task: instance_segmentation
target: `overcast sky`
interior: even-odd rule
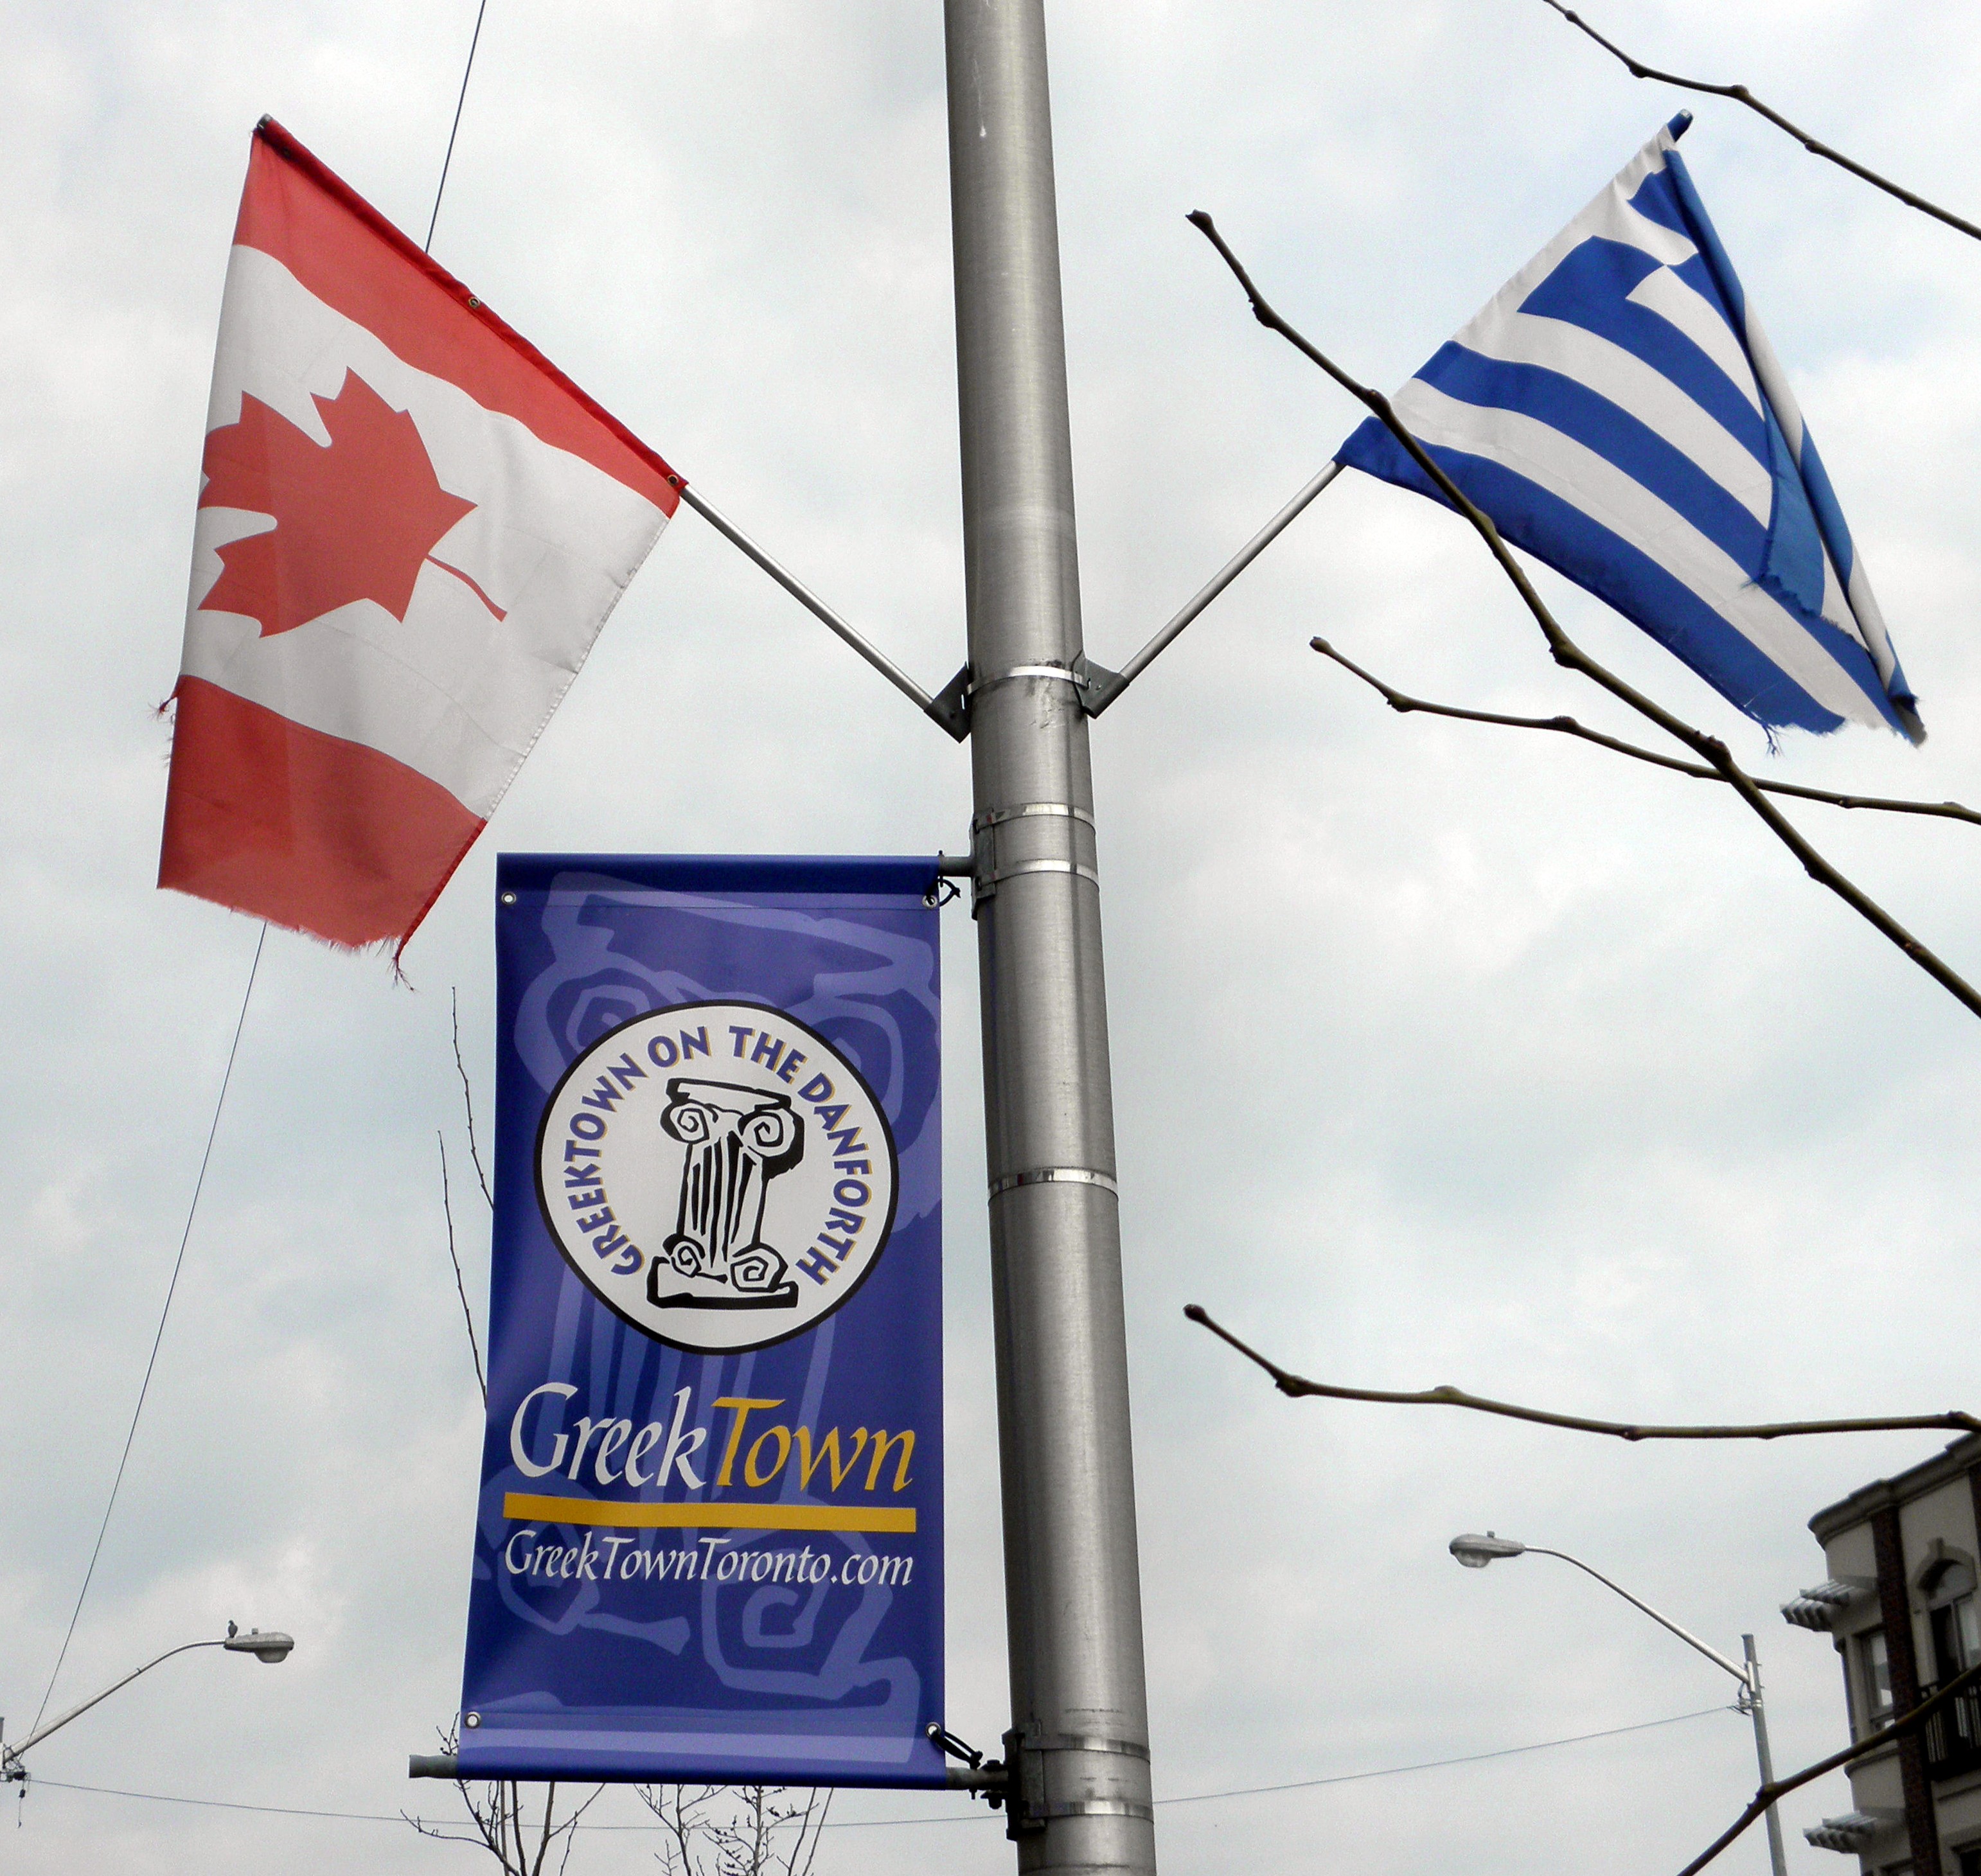
[[[1454,1532],[1490,1527],[1577,1552],[1730,1652],[1754,1632],[1769,1682],[1777,1765],[1793,1766],[1843,1738],[1836,1659],[1823,1638],[1785,1627],[1783,1598],[1823,1575],[1813,1512],[1870,1478],[1928,1456],[1932,1435],[1744,1449],[1625,1448],[1448,1412],[1287,1402],[1180,1312],[1197,1300],[1308,1374],[1370,1385],[1459,1383],[1596,1415],[1663,1419],[1917,1411],[1976,1403],[1975,1020],[1800,873],[1723,793],[1583,747],[1391,716],[1306,640],[1319,632],[1419,694],[1508,710],[1629,722],[1547,660],[1530,622],[1461,524],[1419,497],[1345,477],[1095,728],[1153,1723],[1159,1798],[1332,1778],[1670,1718],[1725,1705],[1711,1668],[1596,1585],[1544,1558],[1462,1572],[1444,1553]],[[298,936],[271,933],[151,1395],[57,1706],[229,1618],[294,1632],[279,1668],[202,1654],[169,1664],[35,1753],[0,1862],[26,1873],[470,1870],[398,1824],[313,1821],[94,1795],[58,1784],[300,1808],[448,1815],[451,1793],[408,1785],[457,1702],[481,1415],[448,1262],[436,1129],[464,1162],[447,1016],[458,986],[468,1062],[486,1114],[497,850],[927,853],[966,844],[967,758],[685,510],[405,960],[410,982]],[[0,1707],[17,1738],[40,1701],[104,1505],[185,1215],[258,927],[152,886],[203,422],[225,251],[257,118],[269,111],[417,238],[431,212],[474,3],[0,5],[0,427],[7,733],[0,739]],[[491,0],[434,246],[437,258],[934,688],[964,655],[940,10],[934,2]],[[1184,214],[1215,213],[1263,288],[1351,369],[1400,382],[1578,208],[1683,101],[1630,78],[1537,0],[1067,1],[1050,21],[1087,644],[1117,664],[1331,453],[1358,413],[1257,326]],[[1685,155],[1771,332],[1875,579],[1933,739],[1852,730],[1769,755],[1760,733],[1637,634],[1550,576],[1543,587],[1590,647],[1770,773],[1862,790],[1981,801],[1981,249],[1706,99]],[[1655,1875],[1674,1871],[1737,1811],[1754,1783],[1750,1735],[1726,1714],[1464,1768],[1164,1807],[1158,1842],[1172,1871]],[[1642,57],[1747,82],[1813,131],[1972,216],[1981,45],[1961,0],[1588,0]],[[950,1725],[987,1744],[1007,1725],[974,1003],[967,911],[947,913]],[[1969,974],[1981,972],[1981,830],[1798,809],[1796,819],[1903,919]],[[851,1794],[834,1815],[932,1821],[829,1833],[820,1873],[1007,1869],[1009,1847],[959,1799]],[[1843,1871],[1801,1828],[1849,1808],[1840,1776],[1784,1808],[1797,1871]],[[600,1832],[580,1845],[581,1875],[650,1868],[651,1840]],[[486,1217],[454,1189],[478,1316]],[[633,1824],[637,1802],[610,1791],[593,1815]]]

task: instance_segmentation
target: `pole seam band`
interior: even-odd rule
[[[1025,1817],[1035,1818],[1070,1818],[1085,1816],[1115,1816],[1153,1822],[1153,1806],[1134,1801],[1096,1798],[1026,1807]]]
[[[1089,1169],[1071,1167],[1044,1167],[1027,1169],[1004,1176],[989,1182],[988,1196],[994,1199],[1004,1192],[1027,1185],[1054,1182],[1080,1183],[1098,1186],[1119,1197],[1118,1186],[1112,1176]],[[1090,1745],[1085,1740],[1072,1741],[1062,1749],[1101,1750],[1126,1749],[1107,1742]],[[1143,1756],[1147,1757],[1147,1748],[1141,1748]]]
[[[1149,1745],[1131,1741],[1106,1737],[1054,1734],[1027,1737],[1024,1742],[1026,1749],[1054,1751],[1076,1751],[1117,1755],[1147,1761],[1150,1757]]]
[[[1083,863],[1056,859],[1038,859],[1017,863],[994,873],[979,882],[980,896],[1001,882],[1021,875],[1047,873],[1064,873],[1079,876],[1098,886],[1099,876],[1096,870]]]
[[[1037,677],[1065,681],[1082,689],[1088,687],[1091,680],[1086,676],[1064,666],[1047,664],[1028,664],[1014,667],[977,680],[967,687],[966,697],[1009,680],[1024,677]]]
[[[1046,816],[1069,817],[1084,823],[1091,829],[1096,824],[1091,811],[1071,804],[1057,803],[1030,803],[978,813],[972,820],[970,828],[973,834],[1016,819]]]

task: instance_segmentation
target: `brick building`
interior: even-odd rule
[[[1981,1629],[1977,1629],[1976,1570],[1981,1555],[1981,1436],[1969,1435],[1896,1478],[1870,1483],[1812,1518],[1810,1527],[1823,1547],[1828,1578],[1783,1606],[1789,1622],[1830,1635],[1841,1658],[1852,1738],[1876,1728],[1981,1658]],[[1863,1876],[1981,1876],[1981,1694],[1971,1690],[1915,1732],[1853,1763],[1849,1770],[1853,1808],[1805,1832],[1812,1844],[1856,1855]]]

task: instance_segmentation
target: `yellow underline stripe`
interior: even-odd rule
[[[917,1511],[912,1507],[857,1507],[733,1502],[694,1503],[621,1502],[511,1493],[505,1495],[503,1515],[510,1520],[534,1520],[564,1525],[638,1528],[764,1529],[913,1534],[917,1529]]]

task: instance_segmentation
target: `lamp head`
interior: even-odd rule
[[[263,1664],[274,1665],[285,1660],[295,1646],[293,1637],[285,1633],[251,1629],[242,1635],[230,1622],[228,1635],[221,1645],[228,1651],[251,1653]]]
[[[1471,1568],[1483,1568],[1494,1560],[1523,1555],[1527,1548],[1519,1542],[1500,1538],[1490,1531],[1484,1535],[1464,1534],[1452,1538],[1448,1548],[1460,1564]]]

